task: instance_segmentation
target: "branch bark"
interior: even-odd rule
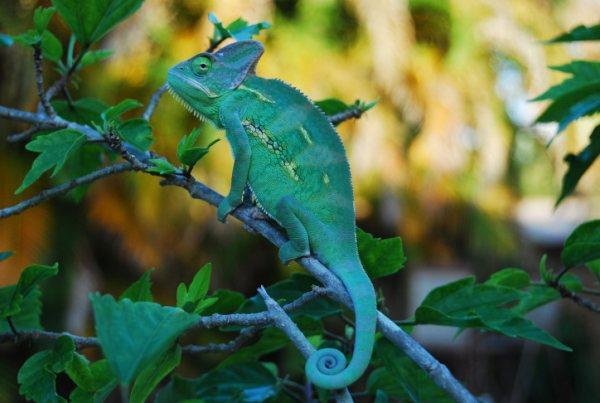
[[[34,50],[34,64],[36,80],[37,89],[40,102],[46,114],[52,119],[56,118],[56,113],[50,103],[46,93],[44,89],[44,85],[42,65],[43,58],[42,55],[41,43],[38,43],[33,46]]]
[[[23,201],[13,206],[2,209],[0,209],[0,218],[4,218],[18,214],[43,202],[50,199],[67,193],[78,186],[91,183],[101,178],[127,171],[133,169],[130,163],[126,162],[111,165],[78,178],[71,181],[43,191],[31,198]]]
[[[447,368],[432,357],[428,352],[384,314],[379,311],[378,316],[378,328],[387,338],[404,352],[422,369],[427,372],[433,381],[457,401],[466,402],[478,402],[461,383],[455,379]],[[352,309],[352,302],[349,295],[340,280],[313,256],[298,259],[299,263],[325,286],[327,295]],[[239,206],[231,215],[239,220],[253,232],[260,234],[279,248],[287,239],[283,231],[275,223],[262,219],[258,219],[254,208],[246,206]],[[158,175],[164,177],[161,185],[177,186],[186,189],[193,198],[203,200],[216,207],[223,200],[223,196],[189,176],[183,175]],[[85,133],[90,141],[103,141],[103,136],[92,128],[57,119],[51,120],[41,115],[16,110],[0,106],[0,117],[32,123],[50,123],[74,128]],[[223,315],[212,315],[210,320],[202,317],[197,327],[214,327],[235,324],[263,326],[271,322],[267,312],[257,313],[257,322],[239,323],[239,314]],[[248,320],[248,315],[243,317]],[[286,310],[287,305],[282,308]]]

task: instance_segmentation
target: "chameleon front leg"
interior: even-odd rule
[[[232,172],[231,186],[229,194],[220,204],[217,211],[217,217],[220,221],[224,222],[227,216],[237,207],[242,203],[244,191],[247,183],[250,166],[251,154],[250,142],[238,116],[235,115],[223,120],[222,123],[225,129],[227,139],[231,146],[234,158],[234,164]]]

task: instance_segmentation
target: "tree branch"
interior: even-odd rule
[[[7,142],[12,143],[16,143],[20,142],[27,141],[36,133],[41,130],[48,128],[53,128],[51,127],[47,127],[43,125],[37,124],[28,129],[23,131],[19,133],[15,133],[7,136]]]
[[[353,118],[358,119],[363,115],[366,111],[362,109],[358,106],[353,106],[346,110],[330,116],[329,115],[329,119],[332,125],[336,126],[345,121]]]
[[[0,218],[4,218],[21,213],[25,210],[33,207],[47,200],[67,193],[78,186],[91,183],[101,178],[133,169],[130,163],[124,162],[105,167],[91,173],[78,178],[71,181],[43,191],[31,198],[23,201],[13,206],[0,209]]]
[[[151,117],[160,100],[161,96],[166,92],[168,88],[168,84],[164,84],[154,92],[148,105],[142,116],[144,120],[150,120]]]
[[[564,286],[560,284],[556,280],[547,285],[557,290],[563,298],[566,298],[571,300],[582,307],[591,311],[595,313],[600,313],[600,305],[597,304],[579,295],[574,292],[569,290]]]
[[[478,402],[475,398],[459,381],[455,379],[446,366],[440,363],[420,345],[384,314],[379,311],[377,321],[378,327],[385,337],[398,347],[429,375],[434,382],[456,400],[462,402]],[[313,256],[301,258],[297,261],[326,287],[329,296],[350,308],[353,307],[350,297],[340,280]],[[232,216],[240,220],[247,226],[267,239],[279,248],[287,239],[281,230],[266,220],[256,220],[253,216],[252,208],[242,205],[232,212]],[[190,178],[177,177],[168,178],[162,181],[161,185],[175,185],[186,189],[193,198],[200,199],[214,206],[218,206],[223,199],[221,195],[205,185]]]
[[[264,301],[272,321],[273,326],[284,332],[304,357],[306,359],[316,351],[315,347],[310,343],[298,327],[286,313],[286,311],[274,300],[269,296],[265,288],[261,286],[258,291]],[[343,388],[342,390],[335,394],[335,400],[338,402],[352,402],[353,400],[347,388]]]
[[[19,109],[8,108],[0,105],[0,116],[12,120],[19,121],[27,123],[38,124],[46,125],[53,128],[64,128],[68,126],[68,123],[64,121],[60,121],[56,119],[52,119],[45,115],[40,113],[35,113],[18,110]]]
[[[46,93],[47,100],[50,100],[66,86],[82,60],[84,55],[87,51],[87,48],[83,48],[73,63],[65,73],[50,87]]]
[[[52,119],[56,118],[56,113],[50,103],[45,92],[44,87],[43,75],[42,64],[42,51],[40,43],[37,43],[33,46],[34,50],[34,62],[36,81],[37,89],[40,102],[46,114]]]
[[[428,352],[384,314],[379,311],[378,316],[378,328],[385,336],[404,352],[422,369],[427,372],[433,381],[457,401],[466,402],[478,401],[455,379],[447,368],[432,357]],[[323,284],[327,290],[327,295],[352,309],[352,302],[347,291],[339,279],[314,257],[299,258],[298,262]],[[240,206],[230,214],[238,219],[254,232],[259,233],[279,248],[287,239],[282,229],[272,222],[262,219],[257,219],[252,207]],[[102,141],[102,135],[90,127],[79,125],[72,122],[66,122],[59,119],[50,120],[42,115],[12,109],[0,106],[0,117],[32,123],[48,123],[63,127],[70,127],[85,133],[90,141]],[[191,177],[180,175],[159,175],[165,178],[160,184],[182,187],[194,198],[203,200],[216,207],[223,200],[223,196]],[[264,325],[271,323],[267,311],[255,314],[214,315],[200,319],[197,327],[215,327],[236,324],[245,326]],[[335,117],[341,121],[355,116]],[[282,308],[286,311],[287,305]]]

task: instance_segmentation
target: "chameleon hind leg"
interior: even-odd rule
[[[279,256],[282,262],[286,263],[301,257],[310,255],[309,235],[303,222],[306,217],[302,205],[292,196],[283,196],[277,204],[277,215],[276,217],[285,229],[289,238],[287,242],[282,245],[279,251]]]

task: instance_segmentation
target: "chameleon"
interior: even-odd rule
[[[332,348],[319,349],[309,356],[305,365],[306,376],[313,384],[326,389],[344,388],[357,380],[366,370],[372,354],[375,335],[377,310],[374,288],[360,261],[357,246],[355,209],[349,164],[342,141],[325,114],[299,90],[281,80],[263,78],[256,75],[255,68],[265,49],[259,41],[247,40],[233,43],[215,51],[201,53],[172,67],[168,72],[167,82],[171,94],[199,119],[210,121],[216,128],[224,130],[234,158],[230,192],[218,206],[217,217],[221,222],[251,194],[254,205],[284,228],[289,239],[279,248],[279,258],[285,263],[312,254],[340,279],[348,291],[353,302],[356,328],[353,352],[349,362],[340,350]]]

